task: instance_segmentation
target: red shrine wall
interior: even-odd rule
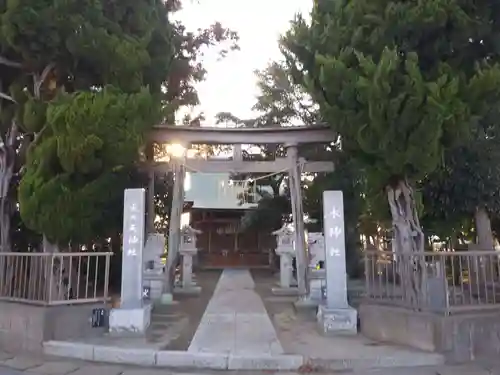
[[[275,237],[270,233],[266,233],[255,231],[241,231],[241,219],[244,214],[245,210],[207,210],[193,209],[191,212],[191,223],[192,227],[201,230],[202,234],[198,235],[197,241],[198,253],[198,266],[204,268],[235,267],[269,267],[273,260],[276,243]]]

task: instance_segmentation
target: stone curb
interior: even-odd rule
[[[291,371],[297,370],[305,363],[302,355],[264,355],[260,356],[250,355],[238,355],[211,353],[198,353],[183,351],[159,351],[146,349],[124,348],[58,341],[49,341],[43,343],[43,351],[46,355],[76,359],[88,361],[154,367],[188,368],[218,370],[258,370]]]
[[[305,361],[309,366],[315,369],[323,371],[335,371],[358,370],[373,369],[396,368],[409,368],[435,366],[441,366],[445,364],[445,360],[443,356],[439,354],[425,353],[424,356],[420,356],[415,352],[415,358],[409,357],[405,358],[389,357],[366,359],[359,358],[357,359],[343,359],[307,358]]]
[[[125,348],[58,341],[48,341],[43,344],[43,350],[46,355],[96,362],[154,367],[216,370],[259,370],[282,371],[299,371],[303,366],[310,367],[320,370],[333,371],[358,370],[372,368],[436,366],[443,365],[445,361],[443,355],[428,353],[413,353],[402,358],[394,357],[346,359],[308,358],[301,355],[284,354],[280,355],[238,355],[211,353],[179,351],[158,351],[150,349]]]

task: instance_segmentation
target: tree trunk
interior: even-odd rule
[[[15,171],[16,161],[19,152],[20,157],[24,157],[23,146],[18,150],[19,127],[15,120],[12,120],[10,128],[7,132],[4,139],[0,138],[0,252],[9,252],[11,249],[10,236],[11,218],[13,202],[10,201],[9,196],[10,185]],[[8,293],[18,293],[11,286],[17,276],[14,269],[13,264],[14,259],[12,257],[8,260],[4,257],[0,257],[0,275],[5,275],[5,279],[0,278],[0,292],[11,291]],[[35,97],[40,99],[41,88],[45,80],[55,65],[51,63],[45,67],[41,75],[35,74],[33,77],[33,88]],[[14,99],[9,97],[3,99],[9,99],[15,103]],[[5,60],[1,62],[5,65]]]
[[[50,297],[49,301],[64,301],[72,298],[76,291],[76,286],[79,284],[77,278],[78,274],[75,268],[77,264],[71,264],[71,257],[58,257],[54,255],[60,253],[60,249],[58,245],[49,241],[45,235],[43,237],[43,247],[44,253],[48,253],[52,254],[52,258],[47,256],[46,275],[46,283]]]
[[[14,172],[16,157],[16,145],[19,132],[18,127],[14,120],[5,138],[1,140],[0,149],[0,251],[5,252],[10,251],[10,232],[11,214],[9,197],[9,193],[11,182]]]
[[[423,256],[418,254],[424,252],[424,243],[425,239],[420,224],[416,208],[416,204],[413,189],[407,180],[400,180],[395,184],[387,185],[386,190],[392,218],[393,230],[393,252],[395,253],[398,264],[398,271],[400,276],[402,292],[406,302],[412,307],[417,308],[422,301],[425,291],[423,287],[425,267],[425,260]]]
[[[484,207],[477,207],[475,211],[474,216],[476,228],[478,250],[484,251],[487,250],[494,250],[494,244],[490,218],[488,213]]]
[[[169,218],[169,229],[167,253],[167,260],[165,270],[166,277],[163,289],[163,293],[173,293],[175,281],[175,277],[176,269],[180,259],[179,253],[181,242],[181,218],[184,202],[184,190],[185,168],[181,162],[176,163],[174,177],[175,175],[173,196],[171,210],[171,214]]]
[[[16,145],[19,132],[17,124],[14,120],[4,139],[0,139],[1,142],[0,147],[0,252],[4,253],[11,251],[10,235],[11,219],[11,204],[9,196],[11,182],[14,172],[16,157]],[[2,294],[11,293],[15,293],[12,287],[13,282],[15,277],[14,272],[14,259],[4,257],[0,257],[0,281]]]
[[[494,281],[497,278],[494,271],[496,267],[493,264],[493,258],[486,256],[477,257],[479,256],[470,255],[467,262],[469,265],[469,283],[472,289],[478,293],[482,291],[481,285],[484,285]],[[495,248],[490,218],[488,213],[484,207],[477,206],[474,215],[476,230],[476,244],[469,244],[469,251],[494,251]]]

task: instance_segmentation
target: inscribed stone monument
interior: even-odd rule
[[[343,196],[341,191],[324,191],[323,197],[325,247],[326,289],[326,304],[319,306],[317,318],[321,331],[326,334],[337,334],[341,333],[352,334],[357,334],[357,311],[349,306],[347,300],[347,280],[345,246],[345,232],[344,217]]]
[[[150,323],[151,306],[144,303],[143,276],[144,265],[143,260],[144,237],[145,227],[145,189],[126,189],[124,196],[123,250],[122,269],[122,283],[120,308],[111,310],[110,315],[110,331],[114,333],[144,333]]]

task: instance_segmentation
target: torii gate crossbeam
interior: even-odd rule
[[[248,161],[218,160],[186,159],[184,164],[188,172],[213,173],[236,173],[240,174],[259,173],[271,173],[283,171],[285,174],[290,169],[289,160],[286,158],[279,158],[273,161]],[[302,173],[313,173],[330,172],[334,171],[334,163],[331,161],[304,161]],[[175,167],[171,163],[163,162],[155,162],[152,167],[156,173],[166,173],[174,171]]]

